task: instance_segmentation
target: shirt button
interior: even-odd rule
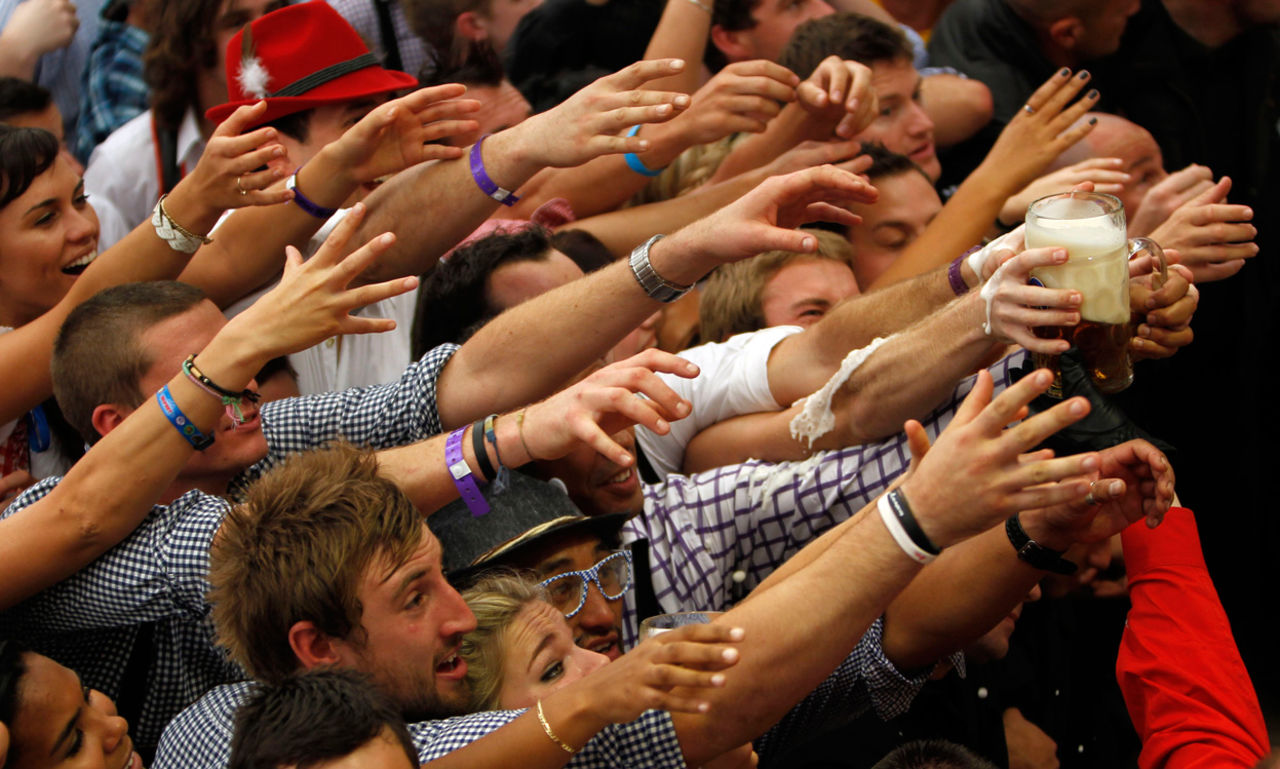
[[[979,687],[977,691],[977,695],[979,699],[985,699],[988,697],[989,693],[988,689],[985,687]]]
[[[744,583],[747,577],[745,570],[736,570],[730,574],[732,582],[739,584]]]
[[[331,337],[324,342],[325,346],[329,348],[333,347],[335,343],[335,337]]]

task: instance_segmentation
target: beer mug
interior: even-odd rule
[[[1093,383],[1101,393],[1112,394],[1125,390],[1134,380],[1129,344],[1140,317],[1132,317],[1129,301],[1130,260],[1144,252],[1151,255],[1155,270],[1152,288],[1159,288],[1167,278],[1167,264],[1160,246],[1147,238],[1128,239],[1124,205],[1113,195],[1091,192],[1068,192],[1043,197],[1030,204],[1026,216],[1025,240],[1028,248],[1055,246],[1066,249],[1069,258],[1065,264],[1036,268],[1031,275],[1048,288],[1077,290],[1083,296],[1078,326],[1037,329],[1038,335],[1066,339],[1079,349]],[[1057,355],[1036,355],[1035,364],[1057,370]],[[1060,384],[1056,382],[1050,394],[1061,394]]]

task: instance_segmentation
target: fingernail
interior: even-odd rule
[[[1150,327],[1145,324],[1141,324],[1138,329],[1139,336],[1145,338],[1149,338],[1151,335],[1151,331]]]
[[[1061,68],[1057,74],[1061,77],[1065,77],[1070,75],[1070,69],[1066,67]]]
[[[1093,471],[1097,469],[1099,465],[1099,459],[1095,456],[1091,456],[1084,459],[1081,466],[1086,471]]]
[[[1092,117],[1091,119],[1090,117],[1088,124],[1091,126],[1095,126],[1097,123],[1097,119],[1096,117]]]
[[[717,673],[712,676],[711,681],[712,686],[720,687],[723,686],[726,680],[724,674]]]
[[[842,93],[838,90],[832,92],[831,97],[831,101],[834,103],[842,101]]]
[[[1073,399],[1069,407],[1069,412],[1073,415],[1081,415],[1085,413],[1087,406],[1085,401]]]
[[[389,245],[393,243],[395,239],[391,233],[386,233],[379,237],[380,244],[385,245]]]
[[[656,423],[656,426],[659,432],[665,432],[669,427],[668,423],[664,419],[659,418]]]
[[[632,461],[631,455],[625,452],[620,456],[620,464],[626,465],[630,465]]]
[[[1056,261],[1065,261],[1068,257],[1068,252],[1064,249],[1057,249],[1052,254],[1052,258]]]
[[[657,112],[660,115],[664,115],[668,114],[671,110],[673,106],[666,104],[658,105]]]
[[[1113,496],[1121,494],[1124,487],[1122,482],[1118,481],[1112,481],[1108,487],[1108,493]]]
[[[1086,98],[1091,99],[1096,99],[1099,95],[1099,91],[1096,89],[1092,89],[1086,94]],[[1092,118],[1093,122],[1096,122],[1096,118]]]
[[[1082,70],[1077,74],[1077,78],[1081,80],[1086,80],[1090,77],[1090,73],[1086,70]]]
[[[1036,376],[1033,384],[1040,386],[1048,385],[1051,381],[1053,375],[1047,370],[1042,369],[1036,372]]]
[[[807,236],[802,239],[802,249],[808,251],[814,248],[815,242],[813,238]]]
[[[730,630],[730,639],[734,641],[742,641],[745,637],[745,630],[740,627],[735,627]]]
[[[686,107],[690,102],[690,96],[682,94],[676,97],[675,104],[681,107]]]
[[[680,69],[684,67],[685,63],[683,59],[674,59],[671,65],[673,69]]]
[[[705,702],[702,702],[698,704],[697,708],[700,713],[705,713],[709,711],[710,707],[709,703]]]
[[[639,145],[640,143],[640,151],[647,151],[650,146],[650,142],[646,139],[641,139]]]
[[[722,651],[722,659],[727,662],[732,662],[737,660],[739,655],[738,650],[731,648]]]

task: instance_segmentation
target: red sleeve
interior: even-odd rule
[[[1139,761],[1140,769],[1220,769],[1224,767],[1252,767],[1270,751],[1266,728],[1254,690],[1204,562],[1194,517],[1188,508],[1172,508],[1158,529],[1148,529],[1142,520],[1129,527],[1122,534],[1131,603],[1117,661],[1117,678],[1128,709],[1143,746]]]

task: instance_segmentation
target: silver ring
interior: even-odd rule
[[[242,176],[237,176],[235,182],[241,196],[247,195],[247,191],[243,188],[241,184],[241,180]]]
[[[1022,106],[1022,110],[1029,115],[1034,114],[1036,110],[1032,108],[1029,104],[1025,104]]]
[[[1085,499],[1085,504],[1088,506],[1094,506],[1099,504],[1095,498],[1093,494],[1092,490],[1090,490]]]

